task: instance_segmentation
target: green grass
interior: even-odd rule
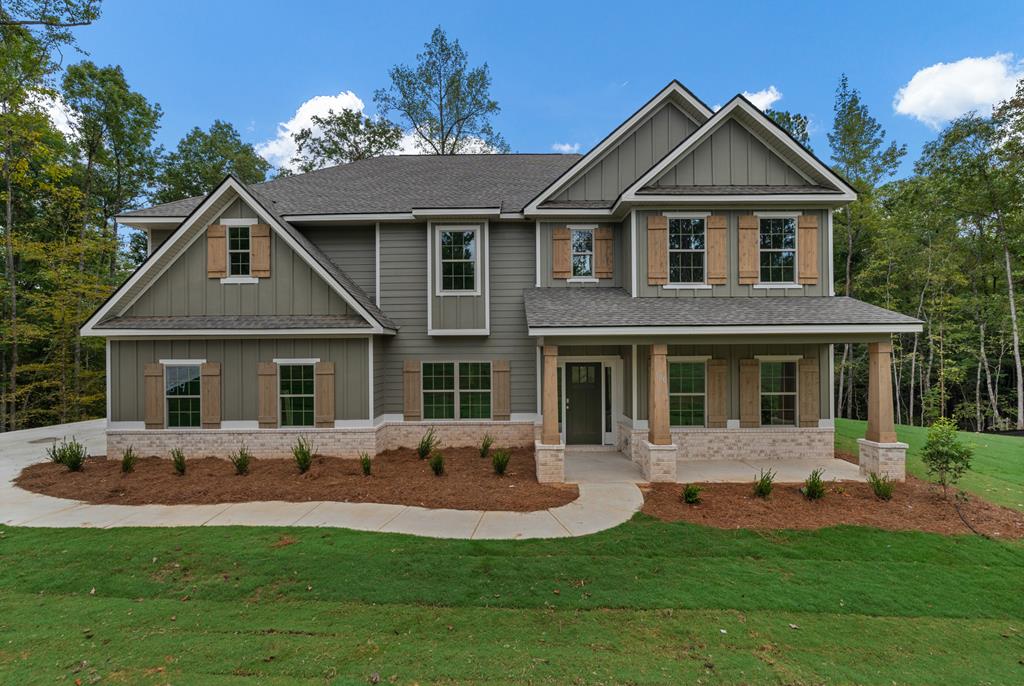
[[[75,530],[0,528],[0,683],[25,684],[97,679],[102,683],[289,684],[363,684],[374,672],[400,683],[682,684],[1017,684],[1024,676],[1024,545],[961,537],[841,527],[811,532],[753,533],[662,523],[641,515],[609,532],[577,539],[517,542],[446,541],[341,530],[252,528]]]
[[[968,432],[959,432],[961,439],[974,450],[971,469],[961,480],[960,487],[991,502],[1024,511],[1024,437],[998,436]],[[927,438],[927,428],[898,425],[896,429],[898,438],[909,445],[907,461],[907,472],[921,478],[927,478],[926,471],[919,454]],[[857,439],[863,437],[867,422],[860,421],[836,419],[836,449],[858,455]]]

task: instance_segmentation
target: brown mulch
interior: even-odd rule
[[[540,484],[536,480],[532,447],[513,449],[506,476],[495,476],[490,459],[481,459],[477,448],[445,448],[445,476],[435,477],[427,460],[420,460],[413,449],[387,451],[374,457],[372,476],[363,477],[359,460],[317,456],[308,472],[300,475],[292,459],[254,459],[248,475],[238,476],[229,461],[212,457],[189,459],[185,476],[177,476],[170,460],[156,457],[140,458],[133,473],[121,474],[119,459],[89,458],[82,472],[69,472],[61,465],[40,462],[24,469],[14,482],[23,489],[52,496],[102,504],[207,504],[273,500],[295,502],[318,500],[387,503],[438,508],[531,511],[564,505],[578,498],[577,486]]]

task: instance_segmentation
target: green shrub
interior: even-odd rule
[[[431,455],[436,447],[438,447],[439,442],[436,436],[435,430],[431,427],[421,438],[417,447],[417,453],[420,460],[425,459]]]
[[[489,434],[485,434],[485,436],[483,437],[480,449],[480,458],[486,458],[490,455],[490,450],[494,442],[494,438]]]
[[[891,500],[895,485],[895,481],[891,480],[886,476],[879,476],[873,472],[868,475],[869,483],[876,497],[885,501]]]
[[[681,499],[684,503],[692,505],[699,504],[701,503],[701,498],[700,494],[702,490],[700,487],[695,484],[686,484],[681,495]]]
[[[186,459],[183,451],[179,448],[173,448],[171,451],[171,457],[174,469],[177,475],[184,476],[186,469]]]
[[[825,494],[825,484],[822,476],[824,471],[820,468],[812,471],[805,481],[803,486],[799,491],[809,500],[816,500],[822,498]]]
[[[755,496],[763,498],[769,497],[773,489],[775,475],[774,471],[770,469],[766,471],[761,468],[759,475],[754,484],[754,492]]]
[[[252,456],[243,443],[238,451],[229,455],[229,460],[235,468],[236,475],[244,475],[248,473]]]
[[[948,419],[944,418],[938,420],[929,428],[926,442],[921,452],[921,456],[929,474],[937,477],[937,481],[942,485],[944,497],[947,492],[947,487],[957,483],[965,471],[969,469],[972,456],[972,450],[960,442],[955,423]]]
[[[313,450],[310,442],[304,437],[299,437],[292,449],[293,457],[297,467],[300,473],[305,473],[310,469],[313,458]]]
[[[138,458],[132,446],[130,446],[123,451],[121,462],[121,472],[125,474],[133,472],[138,459]]]
[[[495,474],[500,476],[505,474],[511,457],[510,451],[503,449],[497,450],[492,454],[492,464]]]
[[[79,471],[83,468],[85,460],[87,456],[87,451],[84,445],[73,438],[70,442],[65,439],[47,449],[47,455],[52,462],[64,465],[70,471]]]
[[[445,461],[444,455],[438,452],[432,455],[429,460],[429,464],[435,476],[443,476],[445,469],[444,465]]]
[[[370,476],[372,469],[372,461],[369,455],[365,452],[361,452],[359,457],[361,466],[362,472],[364,476]]]

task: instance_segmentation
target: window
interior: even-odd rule
[[[229,276],[250,276],[250,226],[228,226],[228,252]]]
[[[669,413],[671,426],[705,426],[705,362],[669,362]]]
[[[594,274],[594,229],[571,229],[571,250],[572,278],[592,278]]]
[[[279,364],[279,384],[281,416],[281,427],[309,427],[314,426],[314,364]]]
[[[761,217],[759,238],[760,256],[760,282],[765,283],[795,283],[796,279],[795,269],[796,261],[797,217]]]
[[[761,425],[796,425],[797,366],[796,362],[762,361],[760,365]]]
[[[477,263],[477,230],[475,228],[462,230],[439,230],[440,284],[440,292],[463,292],[476,293]]]
[[[425,362],[422,369],[423,419],[487,419],[491,417],[491,366],[489,362]]]
[[[669,258],[669,282],[675,284],[690,284],[705,283],[705,218],[670,217],[668,222]]]
[[[167,365],[165,369],[165,393],[167,412],[167,428],[185,428],[201,426],[200,410],[200,367],[196,365]]]

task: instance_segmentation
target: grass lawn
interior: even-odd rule
[[[974,449],[972,468],[961,480],[962,488],[991,502],[1024,511],[1024,437],[998,436],[968,432],[959,432],[961,439]],[[927,428],[899,425],[896,428],[898,438],[909,445],[907,467],[909,473],[926,479],[925,468],[918,454],[927,439]],[[856,440],[863,437],[867,422],[841,419],[836,419],[836,448],[855,455],[859,452]]]
[[[1024,544],[845,527],[809,532],[752,533],[664,523],[641,516],[609,532],[578,539],[525,542],[446,541],[340,530],[254,528],[75,530],[0,529],[0,684],[92,683],[273,684],[361,684],[378,672],[385,683],[497,684],[501,683],[588,684],[1020,684],[1024,672]]]

